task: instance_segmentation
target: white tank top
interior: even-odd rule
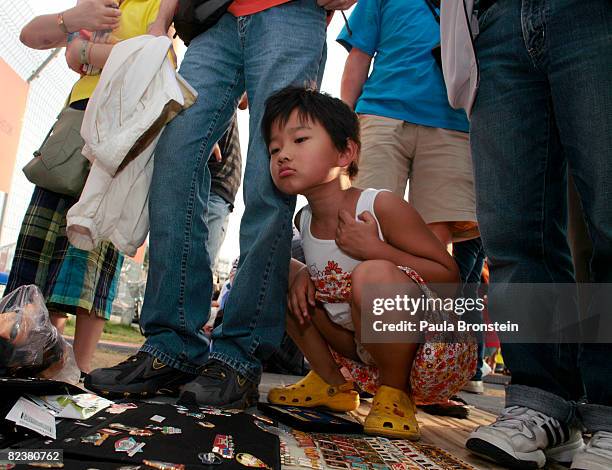
[[[316,289],[316,299],[322,302],[331,320],[336,323],[354,332],[350,309],[349,301],[351,290],[350,278],[352,270],[363,261],[349,256],[340,249],[334,240],[326,240],[315,238],[312,234],[310,229],[312,214],[310,207],[306,205],[302,210],[300,217],[300,233],[307,267]],[[374,201],[379,192],[387,190],[367,189],[362,191],[357,202],[355,217],[358,222],[363,223],[356,217],[364,211],[369,211],[376,221],[378,229],[379,239],[384,240],[380,226],[374,210]]]

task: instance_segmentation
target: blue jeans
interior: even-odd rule
[[[453,256],[459,269],[462,286],[462,297],[476,299],[479,295],[479,289],[481,282],[481,277],[484,264],[485,256],[481,238],[480,237],[453,244]],[[484,338],[483,333],[479,332],[475,335],[478,342],[477,361],[475,374],[471,380],[476,381],[482,381],[482,369],[484,361]],[[481,311],[475,310],[464,315],[464,319],[472,323],[482,323],[483,316]]]
[[[261,373],[261,360],[269,356],[280,343],[284,330],[292,216],[296,199],[278,192],[270,177],[268,152],[260,130],[265,101],[270,94],[288,85],[316,82],[324,48],[326,30],[325,11],[313,0],[295,0],[246,17],[235,17],[227,13],[209,30],[191,41],[181,65],[180,74],[200,93],[197,102],[167,125],[157,147],[150,196],[150,271],[142,316],[142,324],[147,338],[142,350],[185,372],[195,372],[209,357],[209,343],[200,330],[207,320],[212,290],[212,278],[209,253],[205,248],[208,235],[206,223],[210,186],[207,158],[229,124],[241,95],[247,90],[250,109],[250,133],[243,187],[245,209],[240,228],[240,265],[225,308],[223,326],[215,330],[211,357],[223,361],[251,380],[257,381]]]
[[[216,193],[211,191],[209,195],[207,224],[208,228],[208,235],[207,248],[211,264],[211,270],[214,270],[217,260],[220,248],[225,238],[230,214],[232,211],[232,205]]]
[[[607,283],[612,281],[612,86],[610,43],[612,12],[609,0],[499,0],[480,14],[480,33],[475,43],[481,69],[480,89],[473,111],[471,126],[471,138],[477,196],[477,212],[481,234],[491,269],[490,308],[492,318],[499,321],[512,319],[512,301],[504,296],[504,283],[574,283],[573,267],[567,240],[567,171],[571,172],[581,199],[593,247],[591,269],[594,282]],[[609,362],[612,351],[611,344],[507,344],[503,345],[504,359],[512,373],[512,383],[507,392],[507,405],[524,405],[569,423],[578,412],[589,431],[612,430],[612,368]],[[552,319],[556,313],[550,302],[532,308],[534,317]],[[575,402],[588,399],[588,405],[576,407]]]

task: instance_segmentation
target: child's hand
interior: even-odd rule
[[[337,245],[347,254],[352,257],[361,260],[371,259],[370,252],[381,241],[378,235],[378,226],[376,221],[369,211],[365,211],[359,214],[358,218],[361,222],[355,220],[348,211],[342,209],[339,213],[339,217],[335,240]]]
[[[83,73],[81,69],[82,65],[80,58],[80,51],[84,40],[80,38],[74,38],[66,47],[65,53],[65,57],[68,67],[79,74]]]
[[[297,319],[300,325],[304,325],[305,321],[310,321],[308,310],[308,305],[315,307],[315,289],[306,266],[304,266],[296,275],[291,285],[287,296],[288,306],[291,312]]]

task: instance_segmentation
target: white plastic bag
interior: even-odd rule
[[[78,383],[80,376],[80,372],[76,364],[72,347],[58,332],[56,328],[51,324],[48,311],[45,305],[44,298],[37,286],[33,285],[19,287],[0,300],[0,375],[20,377],[39,377],[57,380],[74,384]]]

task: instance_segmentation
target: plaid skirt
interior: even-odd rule
[[[44,294],[49,309],[58,312],[74,314],[79,307],[92,312],[98,317],[108,319],[111,313],[113,301],[116,295],[123,257],[110,242],[104,242],[92,251],[79,250],[70,245],[66,236],[66,214],[70,207],[76,202],[75,198],[52,192],[36,186],[21,227],[11,270],[6,290],[7,293],[23,285],[36,284]]]

